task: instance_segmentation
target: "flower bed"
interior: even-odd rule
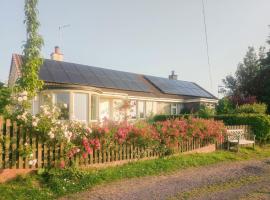
[[[145,121],[127,122],[129,121],[111,121],[104,119],[102,123],[92,124],[91,127],[77,121],[65,121],[61,120],[61,108],[52,104],[49,96],[46,104],[40,107],[40,113],[34,116],[28,112],[24,105],[27,105],[27,93],[25,92],[15,97],[17,101],[15,112],[16,116],[16,121],[31,133],[36,134],[41,141],[47,145],[55,146],[61,144],[64,146],[64,157],[60,158],[60,166],[64,167],[66,163],[76,156],[79,156],[85,159],[96,150],[105,149],[109,149],[117,145],[132,145],[147,150],[153,150],[160,155],[167,155],[173,153],[178,144],[183,141],[194,138],[199,138],[205,140],[221,140],[226,130],[223,123],[212,120],[208,120],[196,118],[178,118],[157,122],[151,124]],[[29,165],[35,165],[36,160],[30,160],[34,153],[26,143],[21,153],[30,159]]]

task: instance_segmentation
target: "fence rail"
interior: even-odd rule
[[[20,126],[17,126],[16,122],[12,122],[9,120],[4,120],[0,116],[0,169],[21,169],[42,168],[50,166],[59,161],[64,155],[64,147],[62,144],[51,146],[42,143],[38,136],[32,135]],[[75,156],[71,161],[80,166],[90,166],[105,163],[113,163],[119,161],[124,161],[135,160],[139,158],[154,158],[160,155],[153,150],[145,149],[128,144],[124,144],[122,145],[116,145],[110,148],[101,148],[100,150],[96,150],[90,155],[84,159],[80,156]],[[177,144],[175,151],[180,153],[192,151],[209,145],[214,143],[213,141],[196,138],[191,138]],[[32,150],[32,155],[31,160],[37,160],[37,162],[34,166],[29,164],[29,158],[20,153],[25,151],[28,148]],[[249,130],[248,126],[228,126],[228,129],[243,128]],[[216,144],[217,148],[221,149],[224,148],[224,142],[222,141]]]

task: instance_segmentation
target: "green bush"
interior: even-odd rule
[[[6,106],[9,105],[10,101],[11,91],[11,89],[7,87],[2,83],[0,81],[0,115],[5,115],[6,113]]]
[[[252,113],[261,114],[265,114],[267,110],[267,105],[263,103],[257,103],[253,104],[245,104],[240,106],[235,109],[235,113],[240,113],[238,114],[247,113]]]
[[[216,108],[216,110],[217,114],[232,114],[234,111],[234,106],[230,100],[227,97],[223,97],[225,98],[220,99]]]
[[[259,114],[236,114],[238,115],[232,114],[228,114],[230,115],[221,115],[215,116],[215,119],[218,120],[222,120],[225,124],[226,125],[249,125],[251,128],[252,132],[256,135],[256,139],[260,141],[261,142],[266,142],[270,140],[270,117],[269,115]]]
[[[198,114],[188,114],[172,115],[165,115],[161,114],[159,115],[155,115],[152,120],[152,121],[156,122],[161,121],[165,121],[169,119],[183,118],[187,118],[186,119],[190,117],[198,117]]]
[[[204,105],[201,105],[199,110],[198,112],[198,116],[201,118],[207,119],[215,115],[215,110]]]

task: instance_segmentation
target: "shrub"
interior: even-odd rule
[[[211,139],[222,140],[226,129],[223,123],[218,121],[202,119],[198,118],[190,118],[186,119],[182,118],[172,119],[164,121],[156,122],[155,126],[159,135],[158,139],[159,139],[160,143],[159,147],[161,152],[165,154],[169,154],[173,152],[174,148],[177,144],[178,141],[186,140],[190,138]]]
[[[153,121],[156,122],[160,121],[164,121],[172,119],[183,118],[187,119],[191,117],[195,117],[194,118],[198,117],[198,114],[188,114],[172,115],[167,115],[159,114],[161,115],[156,115],[153,117]]]
[[[244,104],[240,106],[235,109],[235,113],[240,113],[238,114],[247,113],[264,114],[265,114],[267,110],[267,105],[262,103],[255,103],[253,104]]]
[[[6,114],[6,108],[7,106],[10,102],[11,91],[10,88],[6,87],[3,83],[0,82],[0,115],[4,114],[5,116]]]
[[[230,100],[226,97],[222,98],[224,99],[220,99],[216,108],[217,115],[218,114],[230,114],[234,112],[234,106]]]
[[[199,111],[198,110],[198,115],[200,118],[204,118],[206,119],[210,118],[210,117],[215,115],[215,110],[204,105],[201,105]]]
[[[256,135],[256,139],[257,139],[261,142],[265,142],[270,140],[270,118],[268,115],[258,114],[240,114],[236,115],[230,114],[232,115],[223,115],[215,116],[216,121],[217,120],[221,120],[227,125],[247,125],[251,126],[251,128],[252,132]]]

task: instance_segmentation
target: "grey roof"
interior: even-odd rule
[[[213,98],[213,95],[196,84],[196,83],[178,80],[170,80],[166,78],[157,77],[151,76],[146,76],[144,77],[148,80],[162,92],[168,94],[172,94],[190,96],[196,96],[200,97]]]
[[[61,83],[75,84],[82,85],[99,87],[104,88],[112,88],[124,90],[138,91],[145,92],[149,92],[149,86],[140,80],[140,75],[132,73],[113,70],[101,68],[87,66],[83,65],[57,61],[45,59],[43,65],[40,70],[40,74],[39,75],[42,80],[50,82]]]
[[[45,81],[45,82],[71,84],[86,86],[90,86],[95,87],[139,92],[150,93],[154,91],[150,89],[154,86],[160,93],[172,95],[187,96],[208,98],[212,99],[216,99],[216,97],[195,83],[191,82],[176,80],[170,80],[166,78],[162,78],[153,76],[142,75],[138,74],[108,69],[89,66],[78,64],[52,60],[44,59],[44,63],[40,70],[39,78]]]

